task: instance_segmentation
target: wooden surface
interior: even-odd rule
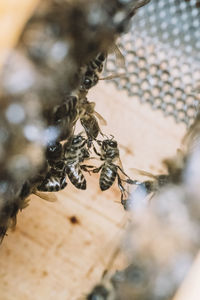
[[[0,300],[69,300],[77,299],[91,288],[93,284],[99,280],[108,260],[117,244],[123,222],[124,212],[119,202],[120,195],[116,185],[106,192],[101,192],[98,186],[98,175],[92,176],[87,175],[87,191],[79,191],[69,184],[63,192],[57,193],[58,201],[54,203],[47,203],[34,195],[28,208],[18,215],[18,220],[16,230],[8,234],[0,248]],[[179,145],[185,130],[185,126],[175,124],[171,118],[164,118],[160,112],[154,111],[147,105],[141,105],[133,98],[128,98],[125,93],[117,91],[112,85],[102,82],[89,93],[89,99],[97,103],[96,110],[107,120],[108,126],[103,128],[103,132],[114,135],[119,143],[124,169],[131,175],[131,168],[139,168],[158,173],[162,170],[161,159],[174,155]],[[16,18],[16,4],[20,6],[21,14],[25,16],[34,1],[10,0],[1,0],[0,15],[5,17],[6,11]],[[10,38],[1,31],[0,36],[0,46],[3,54],[5,49],[14,44],[15,38]],[[22,28],[22,17],[15,29],[11,27],[2,27],[11,33],[17,28]],[[188,299],[192,300],[191,296],[184,299],[185,292],[179,296],[178,300]],[[72,223],[76,219],[78,223]],[[17,36],[13,32],[13,37]],[[4,13],[2,9],[4,4]]]
[[[60,300],[67,299],[75,299],[90,288],[94,283],[100,279],[102,272],[106,267],[106,263],[115,247],[123,220],[124,212],[120,204],[116,203],[121,198],[116,185],[106,192],[101,192],[98,186],[98,175],[92,176],[87,175],[88,186],[86,191],[79,191],[69,184],[63,192],[58,193],[58,203],[48,203],[34,196],[29,207],[19,214],[17,226],[15,232],[9,232],[0,249],[0,287],[2,299],[7,300],[25,300],[56,299]],[[130,167],[135,167],[153,171],[157,173],[161,168],[161,160],[167,156],[174,155],[184,131],[184,127],[175,125],[172,120],[163,118],[160,112],[154,112],[146,105],[142,106],[132,99],[127,98],[125,94],[117,92],[113,86],[102,82],[97,88],[92,91],[89,98],[97,101],[97,111],[106,118],[108,125],[104,131],[112,133],[123,147],[121,147],[121,156],[125,170],[131,175]],[[73,216],[77,217],[79,224],[72,224],[69,219]]]
[[[17,41],[19,35],[26,21],[32,13],[36,6],[39,2],[39,0],[1,0],[0,3],[0,67],[5,60],[9,52],[9,49],[15,45]]]

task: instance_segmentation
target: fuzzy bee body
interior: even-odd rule
[[[107,139],[102,142],[101,149],[100,159],[104,161],[104,163],[97,169],[95,169],[99,171],[101,170],[99,183],[102,191],[106,190],[110,188],[114,182],[118,173],[117,174],[118,169],[117,165],[113,164],[114,161],[119,158],[119,151],[117,147],[117,142],[111,139],[112,140]]]
[[[78,189],[86,190],[86,180],[83,174],[79,165],[79,163],[74,163],[72,164],[68,164],[67,169],[66,167],[66,172],[72,184]]]
[[[158,191],[160,188],[164,186],[170,182],[170,177],[171,176],[162,174],[162,175],[155,176],[155,180],[149,180],[142,182],[138,184],[138,188],[143,188],[146,194],[150,194],[150,193]]]
[[[49,172],[47,174],[45,178],[41,184],[39,185],[37,189],[40,191],[49,192],[58,191],[63,189],[67,186],[65,170],[64,168],[61,170],[55,168],[51,168]]]
[[[99,284],[94,287],[90,294],[88,294],[86,299],[89,300],[115,300],[116,293],[115,292],[115,288],[110,280],[105,283],[103,282]]]
[[[99,53],[96,58],[91,61],[90,60],[89,67],[90,68],[94,70],[97,70],[99,73],[102,72],[103,67],[103,63],[104,63],[106,57],[103,53]]]
[[[100,174],[99,185],[101,190],[104,191],[110,188],[114,182],[117,177],[118,184],[121,194],[121,200],[122,204],[127,200],[123,200],[126,199],[126,191],[122,184],[122,180],[123,181],[130,184],[136,184],[134,183],[136,182],[129,178],[129,177],[118,164],[115,163],[117,160],[120,161],[119,155],[119,151],[118,146],[116,141],[112,139],[107,139],[102,141],[98,141],[98,144],[101,145],[101,153],[98,153],[95,147],[94,148],[95,153],[99,156],[101,157],[99,158],[105,162],[98,168],[96,168],[92,170],[94,173],[98,173],[100,170]],[[120,175],[118,174],[118,170],[119,170],[129,179],[121,179]]]
[[[82,80],[80,88],[81,91],[86,91],[88,90],[98,83],[99,77],[99,73],[101,73],[103,69],[103,64],[104,62],[106,57],[103,53],[99,53],[96,57],[87,64],[85,73]]]
[[[126,200],[122,202],[123,205],[125,210],[130,210],[132,209],[132,205],[134,201],[134,195],[141,195],[142,197],[146,197],[150,195],[151,195],[151,198],[164,187],[170,184],[180,184],[180,183],[182,179],[182,174],[184,169],[182,164],[185,159],[185,157],[181,155],[181,158],[179,154],[174,161],[174,159],[169,159],[164,161],[165,164],[168,170],[168,174],[166,174],[154,175],[148,172],[141,170],[134,169],[139,173],[139,174],[151,178],[150,180],[140,181],[136,182],[137,187],[133,193],[131,198]]]
[[[113,164],[109,164],[105,163],[102,168],[100,176],[100,178],[99,182],[101,190],[104,191],[110,188],[114,182],[116,178],[117,174],[117,166],[116,166]]]
[[[93,115],[89,114],[86,113],[80,120],[81,124],[83,127],[86,133],[89,140],[93,140],[96,139],[100,131],[101,131],[97,120]]]
[[[91,147],[92,141],[96,139],[99,133],[100,133],[103,135],[102,133],[98,122],[97,119],[98,118],[102,124],[102,125],[106,125],[106,121],[104,120],[102,116],[95,111],[95,104],[94,102],[90,102],[86,99],[88,98],[84,98],[80,100],[80,113],[79,111],[80,117],[80,121],[85,131],[88,138],[88,146]]]
[[[67,142],[64,146],[64,156],[66,169],[66,173],[68,176],[72,184],[78,189],[86,190],[86,181],[82,171],[83,168],[87,172],[87,168],[83,165],[83,166],[79,163],[82,163],[85,159],[89,158],[89,153],[86,147],[86,139],[84,138],[79,134],[74,136],[71,141]]]
[[[66,96],[64,100],[63,104],[56,107],[54,114],[54,123],[57,127],[59,131],[59,138],[60,140],[64,140],[68,138],[72,135],[73,129],[78,118],[78,97],[74,96]]]
[[[61,190],[65,188],[67,184],[66,181],[66,175],[65,166],[63,158],[63,148],[61,144],[59,142],[48,147],[46,152],[46,156],[48,160],[49,170],[46,176],[39,186],[36,188],[40,191],[49,192],[57,191]]]

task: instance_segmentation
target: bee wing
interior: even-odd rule
[[[157,179],[157,176],[149,172],[135,168],[132,168],[130,169],[140,175],[146,176],[154,179]]]
[[[111,51],[114,52],[116,58],[116,62],[118,66],[124,68],[125,66],[125,59],[122,53],[119,48],[115,43],[111,48]]]
[[[57,198],[54,193],[50,192],[43,192],[35,191],[34,194],[40,198],[46,201],[53,202],[57,201]]]
[[[128,78],[126,73],[122,73],[120,74],[114,74],[104,77],[98,79],[100,80],[109,80],[117,78]]]
[[[120,178],[123,180],[127,180],[127,176],[130,180],[130,177],[125,173],[122,162],[120,157],[118,157],[117,162],[117,163],[121,170],[120,173]],[[125,190],[127,191],[129,190],[129,186],[127,182],[124,182],[123,185],[125,186]]]
[[[175,157],[164,159],[162,162],[163,164],[167,169],[169,173],[174,173],[177,169],[181,169],[184,168],[185,162],[185,152],[181,149],[177,149],[177,153],[176,153]]]
[[[102,126],[106,126],[107,124],[107,122],[98,112],[94,111],[94,115],[99,119],[99,121]]]

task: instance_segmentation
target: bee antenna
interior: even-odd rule
[[[95,139],[95,140],[97,143],[97,144],[101,146],[102,145],[102,141],[100,140]]]

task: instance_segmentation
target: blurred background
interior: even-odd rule
[[[199,29],[199,6],[193,1],[182,1],[179,9],[184,10],[182,14],[176,10],[177,1],[161,1],[154,1],[147,7],[141,9],[133,23],[130,31],[119,42],[119,47],[125,58],[125,64],[116,68],[115,59],[112,53],[108,58],[105,74],[122,73],[128,74],[128,79],[121,77],[113,80],[115,85],[106,81],[102,81],[89,92],[88,99],[96,102],[96,111],[106,119],[107,123],[102,132],[114,135],[119,144],[121,159],[125,170],[131,177],[135,176],[131,168],[143,169],[157,175],[165,170],[162,161],[167,157],[173,157],[180,145],[188,125],[194,117],[198,104],[197,99],[192,92],[192,88],[199,79]],[[59,299],[76,299],[90,290],[95,283],[99,281],[122,236],[125,212],[120,204],[120,192],[116,184],[106,192],[99,191],[98,174],[94,176],[86,175],[88,186],[86,191],[79,191],[69,184],[65,190],[56,194],[58,200],[54,203],[48,203],[35,196],[31,197],[30,205],[23,212],[19,214],[16,228],[13,232],[9,231],[0,248],[0,283],[1,299],[6,300],[18,299],[22,300]],[[15,46],[20,33],[24,25],[34,10],[39,1],[31,0],[2,0],[0,4],[0,65],[2,66],[8,55],[9,49]],[[194,8],[192,18],[195,49],[190,47],[190,27],[186,35],[183,31],[183,26],[187,17],[187,4]],[[189,287],[183,288],[176,299],[197,299],[197,292],[193,293],[197,281],[189,279]],[[120,257],[112,266],[113,270],[122,267],[124,258]],[[183,25],[178,18],[172,22],[174,12],[181,18]],[[167,30],[173,23],[176,30],[171,29],[172,35]],[[194,272],[199,272],[199,267],[194,267]]]

